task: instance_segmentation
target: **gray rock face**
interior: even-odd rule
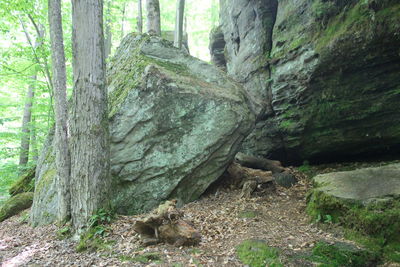
[[[125,37],[111,62],[108,71],[108,82],[110,114],[111,156],[111,172],[113,179],[113,190],[111,201],[117,212],[124,214],[132,214],[149,210],[167,199],[176,198],[181,203],[195,200],[222,174],[233,159],[242,141],[248,134],[254,125],[255,115],[249,107],[249,100],[242,86],[226,76],[220,69],[190,56],[186,53],[173,47],[171,43],[154,36],[143,36],[131,34]],[[44,212],[53,213],[54,201],[54,176],[44,192],[35,192],[35,210],[43,213],[34,216],[34,222],[41,223]],[[49,175],[45,164],[44,169],[38,166],[38,184]],[[46,206],[48,202],[51,207]]]
[[[54,134],[55,128],[53,127],[50,131],[44,144],[36,166],[35,183],[35,190],[32,207],[30,215],[30,220],[34,226],[46,224],[53,222],[57,219],[57,209],[58,201],[57,190],[56,175],[55,154],[53,150],[54,144]]]
[[[316,185],[316,190],[335,198],[357,202],[367,202],[376,199],[383,199],[389,197],[396,197],[400,196],[400,164],[392,164],[390,165],[381,167],[360,169],[352,171],[338,172],[329,173],[318,175],[313,178]]]
[[[215,65],[225,70],[226,70],[226,62],[224,54],[225,45],[226,45],[221,27],[220,26],[213,28],[210,34],[210,43],[209,48],[211,56],[211,62]]]
[[[394,152],[400,147],[400,110],[397,105],[400,101],[400,55],[398,51],[400,24],[400,13],[397,1],[390,0],[380,1],[334,1],[282,0],[274,13],[276,2],[272,0],[256,1],[246,1],[234,0],[221,4],[221,25],[226,43],[225,52],[229,74],[244,85],[251,96],[258,113],[258,121],[254,130],[244,143],[243,152],[250,154],[287,161],[320,160],[330,160],[347,156]]]
[[[222,0],[220,4],[221,28],[223,32],[226,44],[225,51],[228,73],[238,81],[242,83],[250,96],[257,115],[264,113],[267,107],[268,86],[270,74],[267,61],[272,45],[272,30],[274,25],[276,10],[278,4],[278,0],[250,0],[246,1],[240,0]]]

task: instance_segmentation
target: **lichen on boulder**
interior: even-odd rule
[[[24,193],[18,194],[10,198],[4,203],[0,209],[0,222],[1,222],[10,217],[15,215],[24,210],[28,208],[32,205],[33,197],[33,193],[31,192],[26,192]]]
[[[107,78],[109,101],[111,172],[113,183],[110,201],[118,214],[136,214],[148,211],[167,199],[177,199],[179,204],[195,200],[221,175],[232,161],[239,148],[242,141],[253,128],[255,119],[247,94],[241,85],[231,79],[220,69],[189,55],[186,51],[175,48],[172,43],[155,36],[131,34],[125,37],[108,66]],[[44,151],[38,167],[34,208],[32,218],[35,223],[45,223],[44,217],[54,220],[56,212],[57,200],[55,176],[54,154],[51,143]]]

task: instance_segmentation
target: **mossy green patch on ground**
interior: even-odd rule
[[[257,217],[257,212],[250,210],[243,210],[245,211],[241,211],[238,216],[240,217],[238,218],[249,219]]]
[[[237,255],[239,259],[243,262],[243,264],[247,265],[251,267],[263,267],[267,266],[274,267],[278,267],[283,266],[279,258],[279,253],[277,249],[268,246],[264,241],[260,240],[247,240],[237,246]]]
[[[392,198],[372,200],[366,203],[356,202],[337,198],[321,191],[317,187],[310,192],[307,198],[308,200],[307,211],[314,221],[324,222],[323,218],[329,216],[334,223],[338,223],[348,229],[346,234],[348,238],[356,241],[386,260],[399,262],[400,258],[400,198],[392,197]]]
[[[374,266],[378,261],[378,256],[374,253],[363,249],[359,249],[355,246],[344,243],[328,244],[324,242],[318,242],[312,250],[312,254],[308,259],[312,261],[318,263],[318,266],[333,267],[355,267]]]

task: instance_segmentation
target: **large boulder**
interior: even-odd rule
[[[333,160],[339,158],[362,155],[395,152],[400,146],[400,111],[396,104],[400,101],[400,57],[398,45],[400,41],[400,3],[394,0],[375,1],[291,0],[280,0],[277,7],[278,0],[248,1],[235,0],[229,1],[223,0],[221,7],[221,26],[226,44],[225,51],[228,73],[245,86],[251,96],[258,113],[258,121],[255,129],[245,142],[243,151],[250,154],[294,162],[300,162],[307,159],[312,161]]]
[[[190,56],[184,51],[173,47],[171,43],[155,36],[129,34],[122,42],[108,68],[109,110],[111,143],[111,173],[113,180],[113,191],[110,196],[112,204],[118,213],[133,214],[148,211],[167,199],[178,199],[178,204],[195,200],[221,175],[232,161],[242,141],[253,128],[255,117],[249,106],[247,95],[242,86],[226,76],[220,69]],[[35,210],[41,212],[40,216],[32,216],[34,223],[42,223],[43,214],[54,219],[56,205],[54,156],[51,147],[44,151],[41,158],[43,169],[38,164],[35,200]],[[47,164],[53,160],[53,165]]]

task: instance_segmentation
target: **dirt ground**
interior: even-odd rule
[[[246,239],[264,240],[270,246],[279,248],[284,266],[305,266],[301,261],[288,260],[290,255],[310,250],[316,242],[323,240],[329,242],[343,241],[340,231],[322,231],[316,224],[311,224],[309,219],[305,212],[306,202],[306,193],[310,186],[308,180],[300,175],[298,184],[289,189],[278,187],[259,193],[259,196],[249,199],[239,198],[240,191],[219,187],[198,201],[185,205],[182,209],[185,215],[185,219],[192,222],[202,235],[202,242],[197,247],[176,247],[165,244],[143,248],[140,243],[139,236],[133,231],[132,226],[138,217],[132,216],[119,216],[110,226],[108,234],[105,238],[109,243],[104,250],[95,251],[76,252],[76,241],[69,239],[60,240],[57,236],[57,226],[51,225],[32,229],[26,222],[27,215],[14,216],[0,224],[0,261],[3,266],[243,266],[236,255],[236,246]],[[148,262],[141,261],[143,255]]]

